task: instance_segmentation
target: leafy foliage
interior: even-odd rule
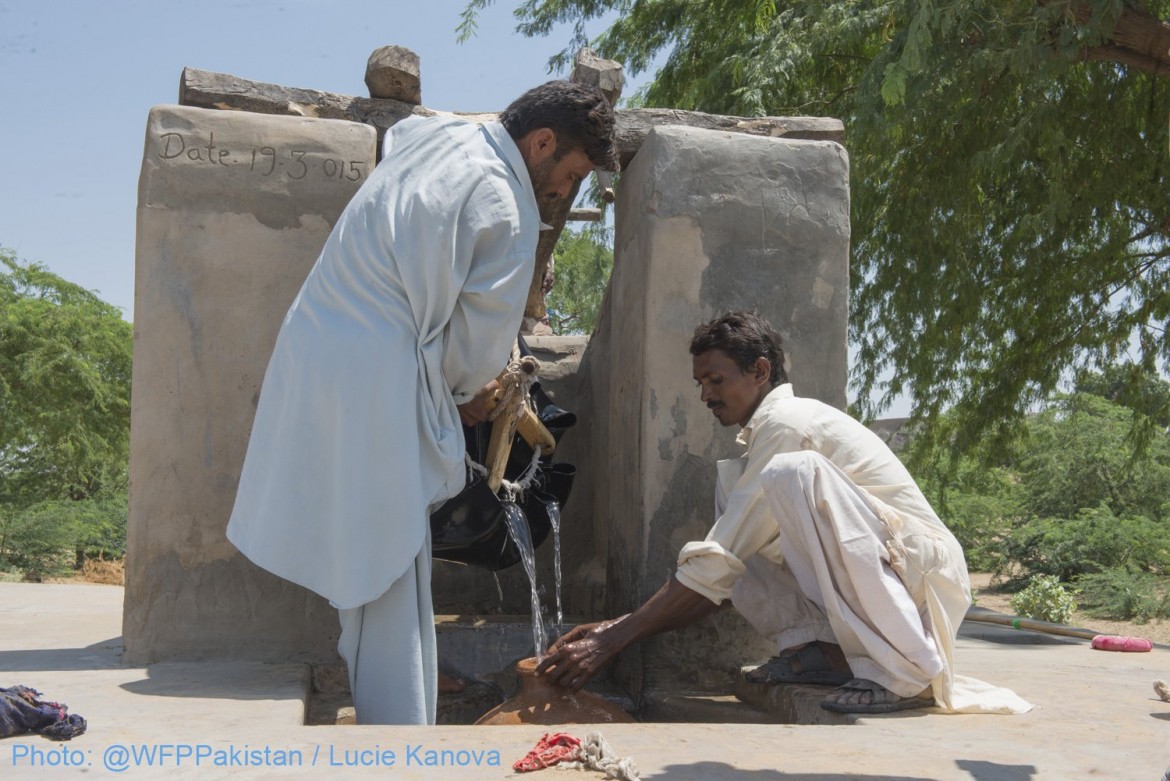
[[[1134,66],[1109,39],[1120,19],[1138,15],[1154,23],[1170,14],[1170,0],[1146,0],[1139,9],[1121,0],[880,0],[868,3],[840,0],[525,0],[514,9],[522,33],[546,36],[561,24],[571,24],[572,41],[550,64],[563,67],[576,46],[587,41],[587,24],[616,18],[592,45],[636,73],[662,62],[644,104],[743,115],[826,114],[844,119],[852,169],[853,259],[852,339],[859,348],[853,382],[866,414],[877,414],[899,394],[911,397],[924,441],[936,436],[964,451],[986,442],[1006,448],[1032,406],[1043,403],[1071,367],[1109,365],[1136,344],[1144,372],[1170,362],[1170,224],[1166,118],[1170,110],[1170,81]],[[471,0],[466,10],[472,21],[492,0]],[[950,424],[945,431],[935,425],[949,408]]]
[[[964,546],[971,567],[1009,576],[1008,586],[1020,587],[1033,575],[1046,575],[1077,584],[1090,575],[1094,593],[1104,594],[1128,572],[1135,578],[1170,576],[1170,436],[1157,425],[1145,449],[1137,456],[1129,445],[1132,421],[1146,416],[1111,399],[1118,384],[1112,379],[1131,370],[1126,364],[1100,373],[1083,373],[1077,383],[1082,392],[1054,398],[1045,409],[1027,419],[1020,436],[1010,448],[958,456],[942,442],[913,472],[931,503]],[[1170,392],[1170,383],[1148,374],[1139,377],[1137,386],[1146,389],[1140,399],[1155,400]],[[1118,599],[1101,597],[1101,605],[1118,605]],[[1144,408],[1160,410],[1160,402]]]
[[[1164,433],[1152,442],[1147,457],[1134,461],[1127,443],[1131,413],[1123,407],[1104,398],[1086,393],[1080,393],[1058,399],[1030,422],[1026,450],[1019,460],[1020,471],[1028,476],[1027,505],[1032,514],[1039,517],[1073,518],[1080,509],[1104,505],[1115,517],[1138,516],[1161,521],[1167,511],[1163,504],[1170,500],[1170,443]]]
[[[1033,518],[1011,531],[1001,543],[1002,560],[1020,568],[1024,574],[1046,574],[1070,582],[1081,576],[1111,569],[1145,572],[1165,573],[1170,565],[1170,531],[1165,522],[1152,520],[1143,516],[1117,517],[1105,505],[1096,508],[1079,510],[1073,518]]]
[[[1170,426],[1170,384],[1135,363],[1124,363],[1116,366],[1108,366],[1101,372],[1081,372],[1076,379],[1075,391],[1095,395],[1126,407],[1136,415],[1145,416],[1157,428],[1165,432]]]
[[[124,547],[128,457],[132,332],[118,310],[91,293],[53,274],[42,266],[21,264],[10,250],[0,249],[0,559],[21,568],[28,577],[41,577],[92,552],[119,554]]]
[[[1089,615],[1095,617],[1144,623],[1153,618],[1170,618],[1170,590],[1166,579],[1144,572],[1135,572],[1124,569],[1110,569],[1084,576],[1077,581],[1080,607]]]
[[[605,228],[597,224],[576,232],[565,231],[560,238],[554,251],[556,281],[546,300],[551,326],[555,334],[591,334],[595,326],[613,264],[612,238]]]
[[[124,483],[129,444],[129,395],[132,343],[131,325],[122,320],[118,309],[101,301],[96,295],[58,277],[40,265],[21,266],[10,251],[0,250],[0,411],[0,497],[8,501],[35,500],[48,497],[87,498]]]
[[[1102,372],[1080,371],[1075,384],[1076,391],[1100,396],[1128,408],[1132,413],[1133,424],[1129,436],[1135,458],[1146,452],[1147,447],[1162,434],[1170,432],[1170,386],[1146,366],[1135,363],[1126,363],[1116,366],[1106,366]]]
[[[0,508],[0,561],[20,571],[25,580],[40,581],[47,577],[61,576],[81,567],[86,558],[118,559],[125,555],[126,535],[127,493],[122,491],[102,497],[80,500],[47,500],[22,509]]]
[[[963,547],[970,568],[979,571],[998,571],[1004,568],[1003,540],[1023,517],[1024,488],[1015,472],[1005,465],[985,466],[976,459],[968,456],[956,457],[947,450],[939,454],[938,460],[928,462],[917,470],[916,479],[932,505]]]
[[[1076,606],[1074,598],[1054,576],[1038,575],[1032,578],[1027,587],[1013,596],[1010,602],[1012,608],[1018,615],[1049,622],[1063,624],[1068,623]]]

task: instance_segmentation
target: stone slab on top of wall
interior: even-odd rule
[[[321,598],[258,569],[240,555],[224,536],[262,379],[281,322],[339,215],[374,165],[375,129],[358,123],[158,105],[149,114],[139,188],[136,266],[128,567],[124,617],[124,640],[128,662],[145,663],[169,658],[224,655],[280,660],[333,657],[338,628],[336,613]]]
[[[735,439],[739,427],[723,428],[698,398],[688,347],[695,325],[732,309],[756,309],[776,326],[785,340],[786,364],[797,395],[812,396],[840,408],[845,407],[849,232],[848,160],[845,150],[835,142],[756,137],[670,126],[652,131],[622,178],[616,216],[615,262],[604,317],[586,356],[593,399],[604,399],[604,406],[590,411],[607,419],[594,429],[594,453],[605,454],[606,463],[589,465],[604,470],[603,483],[579,487],[600,497],[593,517],[605,525],[607,615],[619,615],[637,606],[673,574],[679,549],[689,541],[703,539],[713,520],[715,460],[743,454]],[[635,693],[647,685],[669,685],[671,680],[704,687],[748,660],[744,653],[774,654],[733,612],[680,636],[643,644],[640,662],[624,664],[626,682]]]

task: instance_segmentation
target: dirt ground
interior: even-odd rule
[[[1103,634],[1143,637],[1155,643],[1170,645],[1170,621],[1155,620],[1144,624],[1103,620],[1089,617],[1077,610],[1068,624],[1074,626],[1093,630]],[[971,573],[972,588],[977,606],[1014,615],[1010,602],[1011,594],[1002,591],[992,583],[992,575],[988,573]]]

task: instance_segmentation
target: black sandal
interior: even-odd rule
[[[763,684],[790,683],[812,685],[841,686],[854,679],[851,672],[833,670],[830,666],[830,661],[822,649],[815,643],[808,643],[796,651],[776,656],[764,664],[744,674],[745,679],[750,683]],[[794,657],[799,664],[801,670],[794,670],[792,663]]]
[[[902,697],[893,693],[881,685],[867,679],[853,679],[839,687],[836,693],[857,692],[868,692],[872,701],[868,703],[841,703],[829,700],[825,700],[820,703],[821,708],[838,713],[867,714],[879,714],[935,706],[935,701],[932,696],[922,697]]]

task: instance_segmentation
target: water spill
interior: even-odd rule
[[[554,567],[556,614],[555,632],[559,636],[563,629],[562,589],[561,549],[559,504],[554,501],[548,501],[547,506],[554,542]]]
[[[502,502],[508,530],[520,553],[523,566],[530,582],[530,587],[533,628],[534,654],[538,661],[542,659],[548,644],[547,635],[544,625],[536,579],[535,555],[527,520],[522,510],[514,502]]]
[[[504,607],[504,592],[497,572],[493,570],[492,574],[497,590],[500,612],[502,612]]]

